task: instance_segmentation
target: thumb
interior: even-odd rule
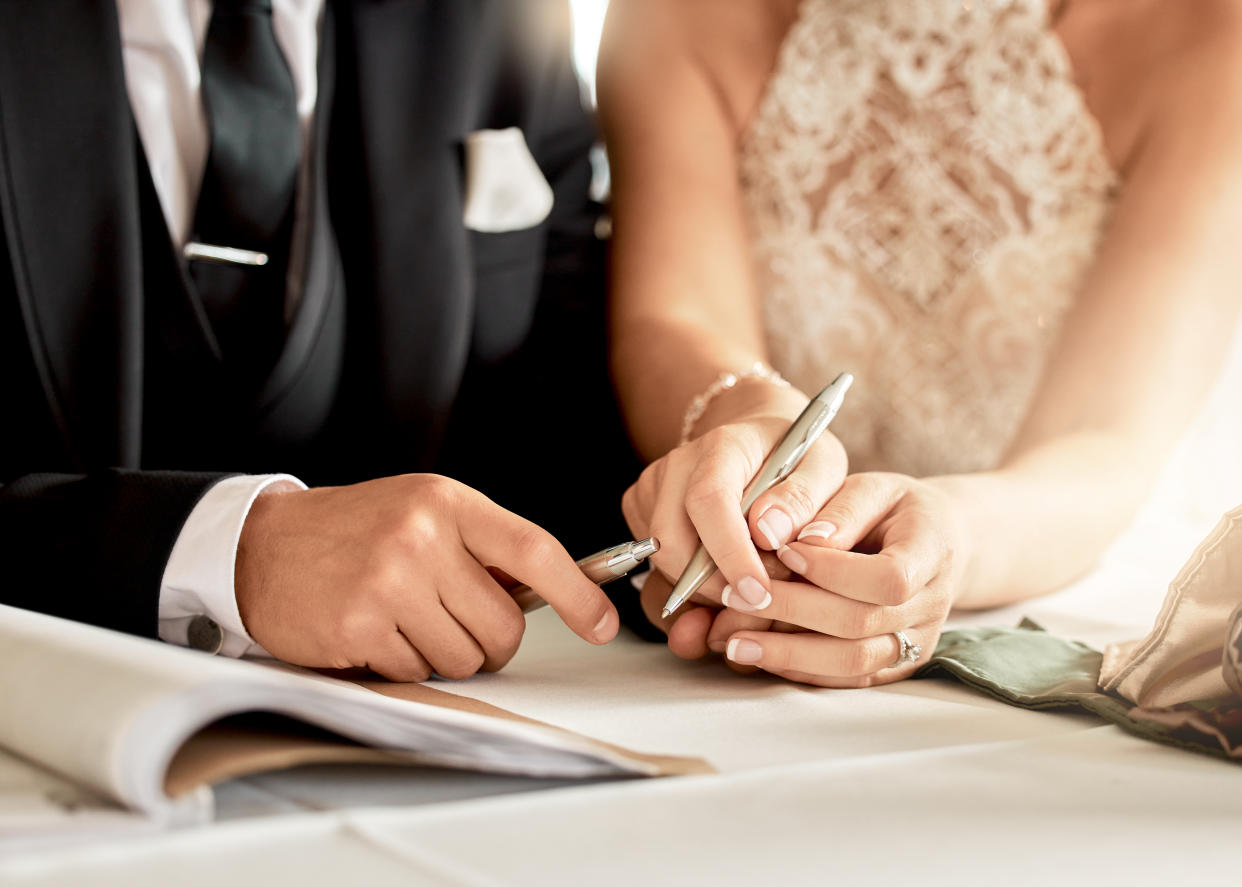
[[[761,495],[753,504],[748,514],[748,521],[753,539],[758,547],[775,551],[796,537],[797,532],[813,519],[823,506],[841,487],[847,473],[847,459],[843,448],[835,436],[826,433],[808,452],[796,469],[786,478]]]

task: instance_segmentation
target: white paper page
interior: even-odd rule
[[[127,810],[115,802],[0,749],[0,856],[27,851],[45,850],[71,843],[104,838],[114,839],[157,831],[162,826],[146,816]],[[212,808],[210,792],[198,792],[182,804],[183,822],[200,824],[211,820]]]
[[[198,729],[226,714],[256,709],[287,714],[378,747],[416,751],[428,762],[537,775],[586,776],[647,772],[647,767],[581,738],[539,726],[383,697],[343,681],[218,657],[8,607],[0,607],[0,748],[6,748],[116,800],[159,818],[173,814],[162,791],[163,776],[173,752]]]

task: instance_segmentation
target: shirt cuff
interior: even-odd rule
[[[235,476],[218,482],[207,491],[189,515],[174,545],[162,578],[158,609],[159,637],[166,642],[203,649],[233,657],[270,655],[250,637],[242,622],[237,604],[234,583],[235,560],[242,527],[253,503],[259,494],[269,489],[304,490],[307,486],[289,474]]]

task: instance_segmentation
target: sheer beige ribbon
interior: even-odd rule
[[[1182,704],[1235,697],[1234,704],[1242,699],[1242,505],[1226,513],[1211,534],[1200,545],[1173,581],[1152,632],[1141,640],[1107,646],[1100,673],[1100,688],[1118,693],[1144,709],[1161,709]]]

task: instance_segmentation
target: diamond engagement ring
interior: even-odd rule
[[[897,631],[893,633],[899,644],[899,652],[897,660],[892,667],[896,667],[904,664],[917,662],[922,657],[922,649],[921,645],[912,643],[903,631]]]

